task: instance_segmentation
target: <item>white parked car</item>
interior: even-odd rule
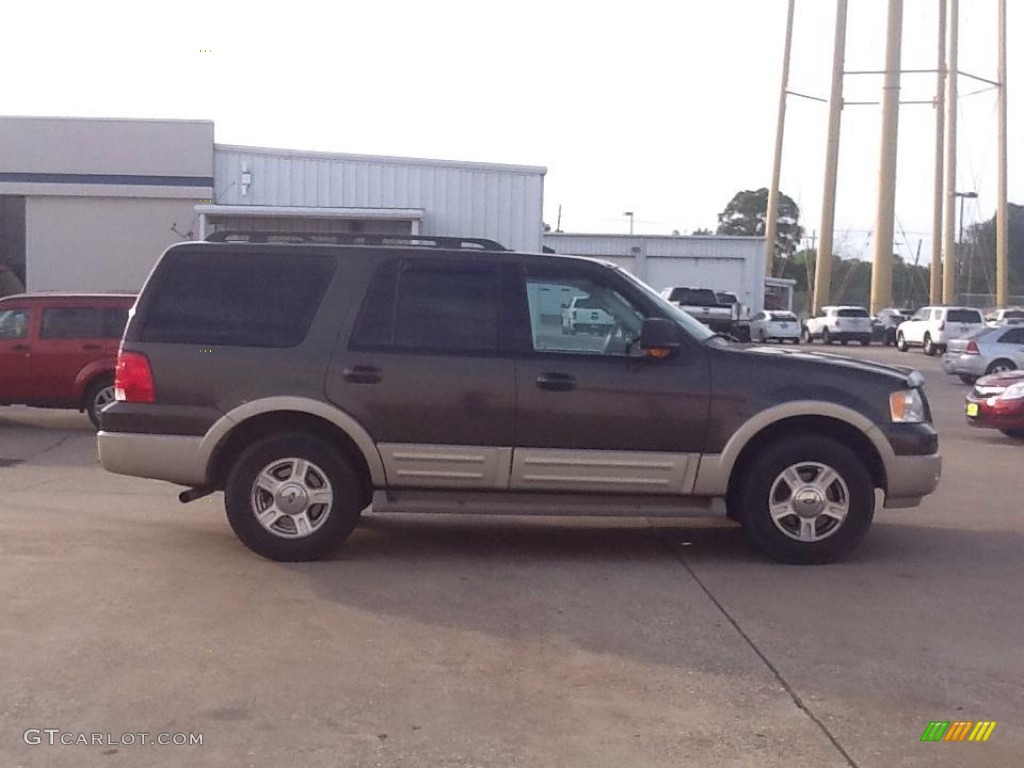
[[[1009,308],[999,309],[985,316],[986,324],[989,327],[997,327],[1005,325],[1024,323],[1024,308],[1016,307],[1007,307]]]
[[[912,346],[921,346],[927,355],[940,354],[944,352],[949,341],[966,337],[985,325],[981,312],[976,308],[949,306],[927,306],[921,308],[908,320],[900,324],[897,329],[896,345],[898,350],[905,351]]]
[[[792,312],[784,311],[764,311],[756,314],[752,317],[750,325],[750,339],[756,341],[765,342],[773,339],[782,342],[791,341],[799,345],[801,336],[800,322]]]
[[[858,341],[864,346],[868,346],[872,338],[872,321],[867,309],[857,306],[844,305],[846,306],[823,306],[815,316],[805,320],[803,331],[803,340],[810,343],[815,339],[821,339],[826,345],[838,341],[844,345],[851,341]]]

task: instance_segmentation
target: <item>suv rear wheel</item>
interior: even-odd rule
[[[363,487],[357,474],[341,454],[319,438],[299,433],[264,438],[243,452],[231,467],[225,488],[225,504],[230,525],[241,541],[256,553],[275,561],[306,561],[324,558],[338,549],[357,524],[363,507]]]
[[[832,439],[821,437],[785,439],[765,447],[746,471],[737,496],[742,508],[736,511],[743,521],[745,534],[754,546],[774,559],[793,564],[815,564],[833,562],[850,552],[863,538],[871,524],[874,512],[874,485],[865,464],[853,451]]]
[[[923,350],[926,355],[933,356],[936,354],[937,350],[936,346],[933,342],[930,333],[926,333],[923,342]]]
[[[896,340],[896,347],[898,351],[902,352],[906,352],[908,349],[908,345],[903,334],[904,333],[898,333]]]
[[[102,377],[91,383],[85,397],[84,407],[94,427],[100,429],[100,412],[105,406],[114,401],[114,382],[112,378]]]

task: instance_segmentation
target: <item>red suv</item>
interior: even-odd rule
[[[136,299],[132,294],[21,294],[0,299],[0,405],[21,404],[45,407],[74,408],[87,412],[94,425],[98,425],[99,410],[114,399],[113,381],[117,351],[130,309]]]

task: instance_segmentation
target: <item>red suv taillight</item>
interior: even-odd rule
[[[945,329],[945,325],[946,325],[945,321],[941,321],[938,327],[939,332],[940,331],[944,331]]]
[[[979,348],[975,341],[970,341],[967,345],[965,352],[965,354],[971,355],[975,355],[980,354]]]
[[[141,403],[155,403],[155,395],[152,374],[147,357],[141,353],[121,351],[118,356],[115,372],[115,397],[117,401]]]

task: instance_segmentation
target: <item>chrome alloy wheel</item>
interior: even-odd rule
[[[263,528],[279,537],[293,539],[309,536],[322,527],[330,515],[333,505],[333,490],[325,472],[313,462],[298,458],[282,458],[267,465],[259,472],[253,484],[250,499],[251,510]]]
[[[771,519],[776,527],[786,536],[794,540],[804,542],[817,542],[830,537],[840,529],[850,510],[850,493],[845,481],[833,468],[819,462],[802,462],[790,466],[781,473],[772,484],[769,497]]]

